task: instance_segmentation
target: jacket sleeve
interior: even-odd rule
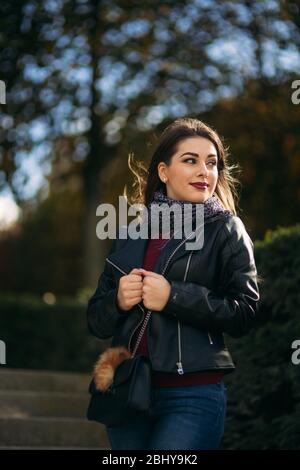
[[[117,302],[117,298],[118,288],[115,281],[112,270],[111,265],[105,261],[104,269],[98,281],[97,287],[93,295],[88,302],[87,311],[87,321],[89,332],[100,339],[105,339],[114,335],[116,325],[120,318],[128,312],[119,309]],[[111,248],[109,254],[115,251],[116,244],[116,240],[114,240]]]
[[[197,328],[213,331],[224,332],[233,337],[237,338],[243,336],[253,327],[260,297],[257,282],[257,273],[253,251],[254,245],[241,219],[234,215],[223,225],[223,241],[220,253],[220,270],[219,277],[221,285],[214,291],[206,287],[193,282],[170,281],[171,289],[168,301],[162,313],[175,317],[181,321]]]

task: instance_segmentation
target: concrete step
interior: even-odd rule
[[[0,417],[3,418],[49,417],[56,417],[85,418],[89,400],[89,393],[74,393],[52,392],[10,391],[0,391]]]
[[[36,417],[34,418],[19,419],[13,418],[0,418],[0,446],[7,449],[13,447],[26,448],[83,448],[109,448],[110,446],[106,432],[105,427],[100,424],[81,419],[61,418],[44,418]]]
[[[46,371],[34,370],[11,369],[0,367],[0,388],[2,391],[7,390],[14,391],[23,390],[53,392],[71,392],[72,394],[78,392],[87,392],[90,381],[92,377],[92,373],[88,374],[73,373],[67,372]]]
[[[90,397],[88,393],[88,388],[91,378],[91,374],[86,374],[50,371],[27,370],[0,368],[0,449],[70,449],[75,450],[86,449],[109,450],[110,446],[105,429],[101,424],[87,421],[86,412]]]

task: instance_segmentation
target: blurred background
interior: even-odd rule
[[[0,388],[0,447],[105,447],[108,442],[100,425],[84,421],[88,382],[97,356],[107,344],[90,336],[86,324],[86,302],[95,289],[111,241],[96,238],[96,206],[105,202],[117,205],[126,185],[129,192],[134,179],[127,165],[129,152],[146,165],[161,131],[174,119],[185,116],[200,118],[217,130],[230,150],[230,164],[239,164],[240,196],[238,212],[255,244],[255,253],[259,274],[264,277],[256,329],[246,338],[227,341],[238,370],[227,379],[228,407],[223,449],[269,449],[300,448],[300,367],[292,362],[292,342],[300,337],[300,135],[299,128],[300,110],[295,82],[300,79],[300,1],[192,0],[187,1],[67,0],[2,0],[0,4],[0,79],[5,85],[5,99],[0,106],[0,336],[1,343]],[[74,420],[80,420],[80,430],[74,433]]]

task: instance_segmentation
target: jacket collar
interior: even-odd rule
[[[110,254],[107,258],[115,264],[116,266],[128,275],[133,268],[142,268],[148,240],[148,239],[137,238],[137,239],[127,238],[125,242],[120,249]],[[172,264],[178,259],[191,251],[186,248],[186,241],[191,242],[195,241],[195,234],[187,240],[187,237],[181,239],[171,238],[168,242],[166,239],[166,245],[157,260],[153,271],[161,275],[163,273],[165,268],[169,269]],[[222,213],[205,222],[205,224],[224,218],[223,217]],[[202,225],[197,231],[198,236],[203,235],[204,238],[204,226]],[[141,224],[138,224],[137,231],[140,229]]]

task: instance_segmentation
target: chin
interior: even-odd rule
[[[192,194],[194,195],[190,197],[190,201],[194,203],[203,203],[208,197],[209,196],[202,194],[198,195]]]

